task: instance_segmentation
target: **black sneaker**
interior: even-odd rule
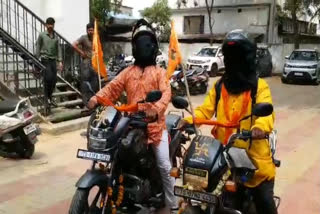
[[[57,108],[58,106],[58,104],[54,101],[56,100],[50,100],[49,104],[54,107]]]

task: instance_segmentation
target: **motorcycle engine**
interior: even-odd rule
[[[223,156],[223,147],[221,143],[217,140],[211,137],[205,136],[196,136],[193,140],[189,149],[187,153],[186,158],[184,163],[183,180],[184,185],[189,184],[195,189],[200,191],[205,190],[209,191],[213,190],[218,183],[222,175],[226,171],[224,170],[227,165]]]

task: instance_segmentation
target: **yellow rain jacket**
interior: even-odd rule
[[[249,148],[249,143],[241,140],[237,140],[234,145],[236,147],[245,148],[254,165],[258,168],[255,173],[254,178],[245,184],[248,187],[256,187],[264,181],[274,179],[275,175],[275,166],[272,160],[269,144],[267,139],[263,139],[261,140],[253,140],[252,143],[251,148]],[[216,98],[215,83],[214,86],[204,100],[203,104],[195,109],[195,115],[197,118],[210,119],[214,116],[216,110],[215,105]],[[251,130],[256,127],[268,133],[273,130],[274,120],[274,114],[269,116],[259,118],[253,117],[253,122],[251,127],[251,120],[249,119],[241,122],[240,129]],[[256,103],[272,103],[271,93],[268,85],[263,79],[259,79],[256,97]],[[237,95],[229,94],[228,104],[229,108],[229,116],[235,111],[238,111],[242,108],[243,94]],[[224,107],[224,103],[222,93],[217,108],[217,121],[224,123],[227,122]],[[225,140],[225,128],[217,127],[216,132],[217,138],[222,142]],[[241,116],[241,118],[251,114],[251,97],[246,114]],[[185,119],[190,123],[192,123],[192,118],[190,117]],[[235,128],[232,132],[236,132]]]

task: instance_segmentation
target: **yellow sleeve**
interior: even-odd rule
[[[195,117],[203,119],[211,119],[213,116],[215,112],[215,105],[216,93],[215,88],[216,82],[215,82],[213,87],[211,88],[204,101],[203,104],[197,107],[194,112],[195,112]],[[192,118],[191,116],[184,119],[189,123],[192,123]]]
[[[258,86],[258,88],[256,98],[256,103],[268,103],[272,104],[272,98],[270,89],[266,81],[262,79],[259,79]],[[253,124],[252,129],[254,128],[258,128],[266,132],[270,132],[272,131],[274,127],[274,123],[275,117],[274,112],[272,115],[265,117],[261,117],[256,119]]]

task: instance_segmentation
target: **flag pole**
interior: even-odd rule
[[[98,57],[96,57],[97,59],[98,71],[99,85],[99,90],[101,90],[101,79],[100,70],[100,66],[99,62]]]
[[[101,90],[101,81],[100,66],[98,57],[99,53],[99,49],[97,46],[95,52],[97,64],[98,70],[98,74],[99,90]],[[100,39],[99,38],[98,23],[96,18],[95,20],[95,24],[94,28],[95,27],[94,31],[95,31],[97,35],[95,36],[95,40],[96,38],[95,44],[100,44],[98,43]]]
[[[185,67],[182,63],[180,64],[181,66],[184,78],[184,80],[186,91],[188,101],[190,105],[191,115],[192,115],[192,119],[194,126],[195,130],[195,134],[198,136],[199,135],[199,131],[196,125],[195,124],[195,115],[193,107],[191,100],[191,99],[188,83],[185,70]]]

